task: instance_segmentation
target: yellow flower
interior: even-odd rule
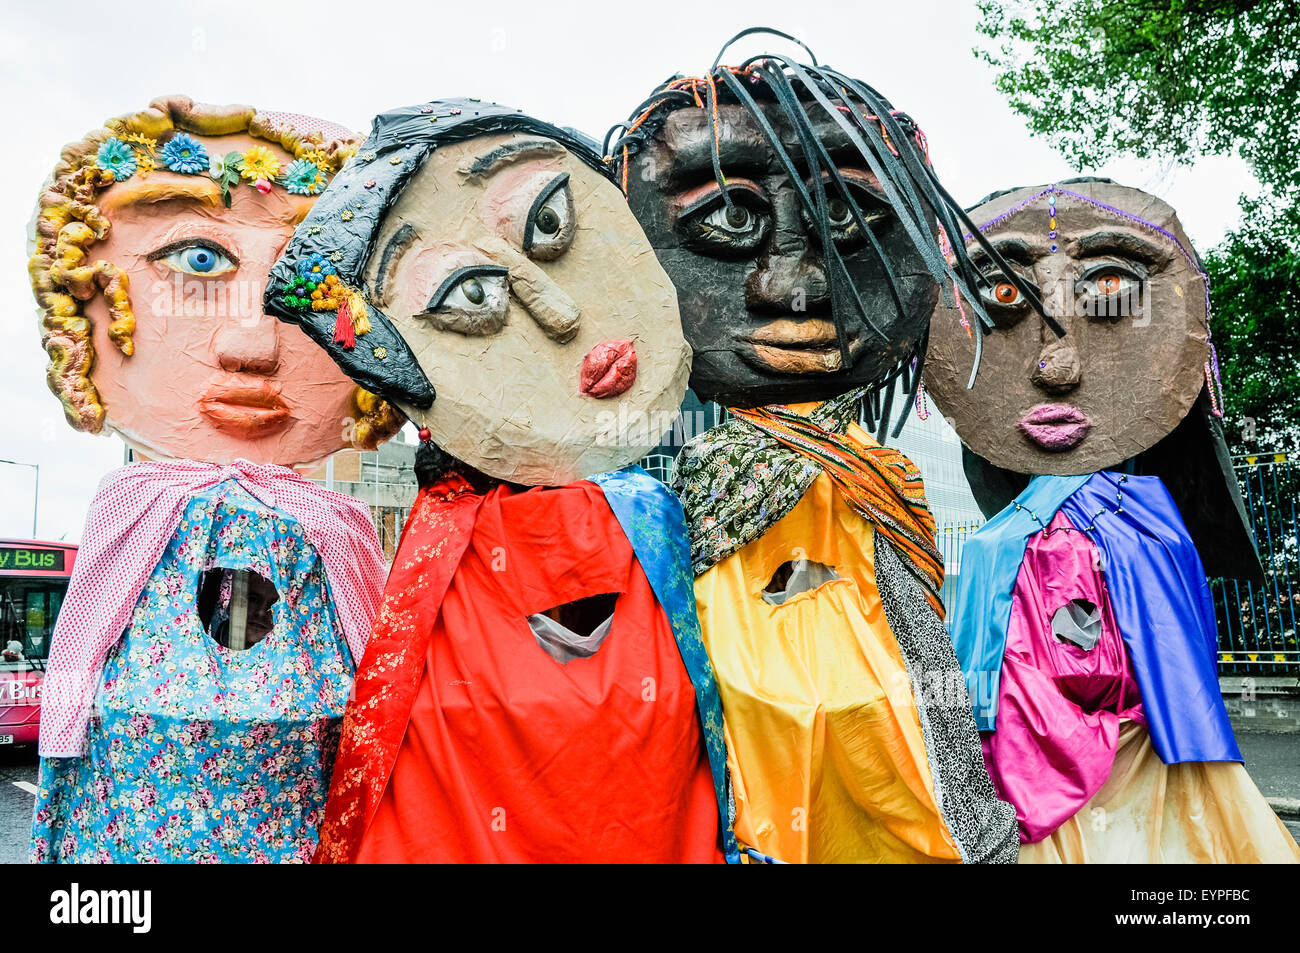
[[[157,145],[157,140],[140,133],[127,133],[120,136],[124,141],[136,143],[142,145],[151,150],[155,149]]]
[[[241,175],[249,181],[255,181],[261,179],[271,180],[278,176],[281,170],[281,163],[268,148],[261,146],[253,146],[241,156]]]

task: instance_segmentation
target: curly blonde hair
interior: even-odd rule
[[[48,355],[47,384],[62,403],[68,422],[76,429],[98,434],[105,424],[105,410],[90,376],[96,356],[83,303],[102,293],[109,307],[108,339],[125,355],[132,355],[135,323],[130,301],[128,276],[120,267],[104,260],[90,261],[90,246],[107,236],[112,225],[95,203],[100,193],[115,182],[113,174],[96,164],[99,147],[110,138],[166,140],[179,131],[213,137],[245,133],[278,145],[296,159],[308,156],[327,173],[337,172],[355,152],[362,139],[352,136],[327,139],[319,132],[302,132],[268,114],[243,105],[216,106],[199,104],[182,95],[156,98],[145,110],[117,117],[66,147],[38,201],[34,236],[35,250],[28,267],[34,294],[41,309],[42,343]],[[352,397],[357,416],[352,439],[353,448],[371,450],[398,431],[406,419],[394,406],[360,387]]]

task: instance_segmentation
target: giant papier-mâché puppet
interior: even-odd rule
[[[1215,613],[1205,574],[1254,577],[1261,571],[1222,434],[1220,385],[1209,333],[1207,276],[1172,208],[1151,194],[1097,178],[997,192],[970,211],[977,225],[960,238],[983,269],[988,264],[978,245],[988,241],[1038,295],[1065,335],[1050,332],[1016,286],[994,275],[982,306],[993,320],[973,386],[967,373],[981,333],[969,325],[968,303],[936,309],[925,384],[964,442],[966,474],[990,521],[965,544],[952,627],[995,786],[1017,809],[1024,862],[1231,862],[1300,860],[1300,852],[1243,767],[1217,682]]]
[[[319,861],[711,861],[737,858],[727,819],[721,710],[691,599],[689,550],[679,502],[663,486],[630,464],[657,442],[684,395],[689,358],[672,286],[589,139],[493,103],[462,98],[383,112],[353,162],[334,180],[272,272],[266,307],[303,328],[359,383],[402,408],[421,429],[416,470],[422,486],[405,528],[345,726],[321,842]]]
[[[42,758],[31,851],[36,860],[82,862],[307,861],[313,856],[345,703],[379,602],[385,564],[365,505],[306,480],[289,466],[310,464],[346,446],[371,447],[401,426],[401,414],[345,377],[298,328],[287,327],[261,311],[267,272],[330,177],[355,148],[358,138],[332,123],[241,106],[214,107],[171,96],[114,120],[66,148],[39,200],[30,270],[49,367],[48,381],[73,428],[118,434],[144,459],[108,474],[91,503],[78,557],[55,628],[44,682],[39,747]]]
[[[959,230],[953,207],[931,171],[923,136],[914,122],[861,82],[823,67],[765,54],[696,78],[676,77],[657,89],[621,128],[608,147],[630,203],[678,290],[685,333],[695,352],[691,384],[700,397],[728,405],[734,418],[688,443],[677,460],[674,486],[682,496],[690,532],[699,616],[723,700],[736,806],[736,835],[750,858],[783,861],[1014,861],[1017,847],[1011,808],[994,797],[942,617],[942,565],[920,475],[909,459],[875,441],[859,423],[863,415],[885,436],[896,389],[916,386],[928,319],[943,285],[973,288],[973,270],[963,258],[947,263],[940,236]]]

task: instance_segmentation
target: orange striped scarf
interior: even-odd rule
[[[752,409],[728,408],[729,412],[798,453],[820,464],[836,485],[850,506],[876,527],[895,547],[909,571],[922,585],[927,599],[942,620],[944,611],[940,595],[944,571],[942,557],[936,545],[935,521],[927,503],[921,474],[913,462],[899,451],[883,446],[868,435],[865,442],[850,435],[831,432],[781,404]]]

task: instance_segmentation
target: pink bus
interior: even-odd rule
[[[38,740],[41,684],[54,626],[77,554],[77,545],[33,540],[0,539],[0,745],[33,744]]]

